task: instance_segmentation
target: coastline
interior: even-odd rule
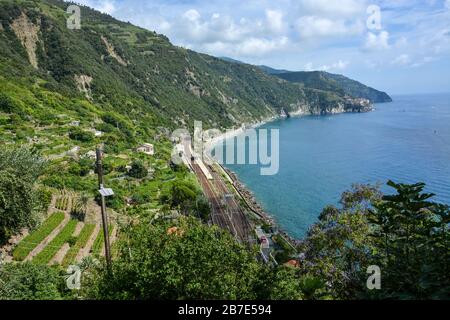
[[[276,218],[273,214],[267,213],[254,194],[239,178],[237,174],[216,161],[215,159],[210,159],[222,169],[232,182],[233,187],[237,193],[245,202],[249,210],[255,214],[262,222],[268,224],[282,236],[289,243],[293,246],[295,246],[302,242],[302,239],[296,239],[292,237],[276,222]],[[304,112],[300,107],[300,109],[286,115],[273,116],[260,121],[249,124],[243,124],[240,128],[227,130],[226,132],[212,137],[208,137],[203,141],[205,149],[209,151],[213,149],[225,141],[236,137],[242,134],[247,130],[252,129],[256,129],[264,125],[278,120],[292,118],[300,118],[310,116],[314,116],[314,113]],[[332,115],[344,113],[351,113],[353,112],[343,112],[329,113]],[[376,110],[372,104],[371,110],[366,112],[372,112]]]
[[[280,235],[293,247],[297,246],[302,240],[293,238],[285,231],[281,227],[276,221],[275,217],[271,214],[267,213],[254,194],[239,178],[237,174],[216,161],[215,159],[211,159],[214,163],[218,165],[228,177],[231,180],[233,188],[246,204],[249,210],[264,224],[268,225]],[[274,116],[261,121],[250,124],[243,124],[240,128],[227,130],[227,132],[221,134],[213,137],[209,137],[204,142],[204,147],[208,150],[214,149],[217,146],[227,140],[238,136],[241,134],[245,133],[245,130],[256,129],[264,125],[281,119],[285,119],[289,117],[278,115],[280,116]],[[290,117],[300,118],[309,115],[302,112],[299,112]]]
[[[226,140],[239,136],[241,134],[245,133],[246,130],[252,129],[256,129],[268,123],[273,122],[283,118],[280,116],[273,116],[257,122],[246,124],[247,123],[242,124],[240,128],[233,128],[226,130],[226,132],[210,137],[204,137],[204,147],[209,150],[215,148],[219,144]]]

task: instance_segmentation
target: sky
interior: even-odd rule
[[[220,57],[228,57],[249,63],[296,71],[322,70],[345,75],[391,94],[450,92],[450,0],[220,0],[75,0],[81,4],[87,5],[119,19],[168,36],[173,44]]]

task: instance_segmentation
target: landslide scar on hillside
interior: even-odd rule
[[[118,63],[124,66],[127,66],[128,64],[115,50],[114,46],[110,43],[108,41],[105,36],[101,36],[101,38],[105,45],[110,56],[115,59]]]
[[[40,31],[40,26],[32,23],[23,11],[22,14],[12,22],[11,27],[14,32],[26,50],[28,55],[30,64],[36,69],[38,69],[38,62],[36,53],[37,45],[39,38],[38,34]]]

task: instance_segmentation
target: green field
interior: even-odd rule
[[[59,226],[64,219],[65,215],[61,211],[53,214],[43,223],[39,229],[29,235],[23,240],[19,244],[15,249],[13,253],[14,260],[19,261],[23,261],[35,247],[41,243],[53,230]]]
[[[97,236],[92,247],[92,252],[93,256],[98,257],[99,257],[104,247],[104,237],[103,230],[100,230],[100,231]],[[108,231],[110,237],[111,235],[113,230],[113,226],[111,225],[110,224]]]
[[[33,260],[33,263],[40,264],[48,264],[51,260],[56,254],[59,250],[70,238],[74,232],[79,221],[77,220],[70,220],[66,226],[61,231]]]
[[[83,228],[80,234],[77,238],[77,241],[74,246],[71,247],[64,258],[62,265],[66,267],[74,262],[75,262],[76,257],[81,249],[83,249],[86,245],[93,233],[96,225],[88,224],[83,227]]]

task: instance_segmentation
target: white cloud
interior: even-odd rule
[[[109,14],[113,14],[116,10],[116,6],[114,1],[108,0],[77,0],[76,3],[78,3],[82,5],[88,6],[97,10],[103,13]]]
[[[365,11],[366,8],[365,1],[357,0],[297,0],[299,7],[299,12],[305,14],[313,14],[337,18],[352,17]]]
[[[380,50],[389,49],[390,45],[389,44],[389,34],[387,31],[383,31],[378,34],[377,34],[370,32],[367,35],[365,46],[365,49],[371,51],[376,50]]]
[[[176,34],[178,38],[183,40],[182,45],[216,55],[230,55],[234,57],[245,56],[262,56],[278,50],[284,50],[289,43],[289,39],[283,32],[286,27],[283,18],[283,12],[275,10],[265,10],[265,19],[251,20],[243,18],[237,21],[230,16],[219,13],[213,13],[209,17],[205,17],[198,11],[194,9],[189,9],[183,13],[179,19],[171,23],[170,28],[170,33]]]
[[[445,7],[448,9],[450,9],[450,0],[446,0],[445,3]]]
[[[273,10],[266,10],[265,14],[266,14],[267,25],[269,30],[274,33],[279,33],[283,32],[285,28],[283,20],[283,14],[281,11]]]
[[[345,20],[331,19],[322,17],[314,16],[306,16],[299,18],[296,22],[296,28],[300,36],[300,37],[308,39],[309,38],[326,37],[341,36],[349,36],[361,33],[363,30],[363,24],[359,21],[352,24],[348,24]]]
[[[407,65],[411,63],[411,59],[409,55],[407,54],[402,54],[397,57],[397,58],[392,61],[392,64],[395,65],[403,66]]]
[[[424,57],[418,61],[412,64],[411,67],[413,68],[420,67],[428,63],[435,61],[435,58],[429,56],[425,56],[427,57]]]
[[[190,9],[183,14],[183,18],[184,18],[189,21],[196,22],[201,18],[200,14],[197,10],[191,9]],[[217,18],[219,16],[213,15],[213,18]]]
[[[350,63],[347,61],[340,60],[336,62],[331,64],[315,67],[312,62],[305,64],[304,69],[306,71],[316,71],[337,72],[345,70],[349,65]]]
[[[209,52],[216,52],[226,56],[241,57],[261,57],[273,52],[285,49],[289,42],[288,37],[284,37],[272,40],[257,38],[250,38],[243,41],[234,45],[227,43],[219,41],[212,43],[205,44],[203,47]]]

